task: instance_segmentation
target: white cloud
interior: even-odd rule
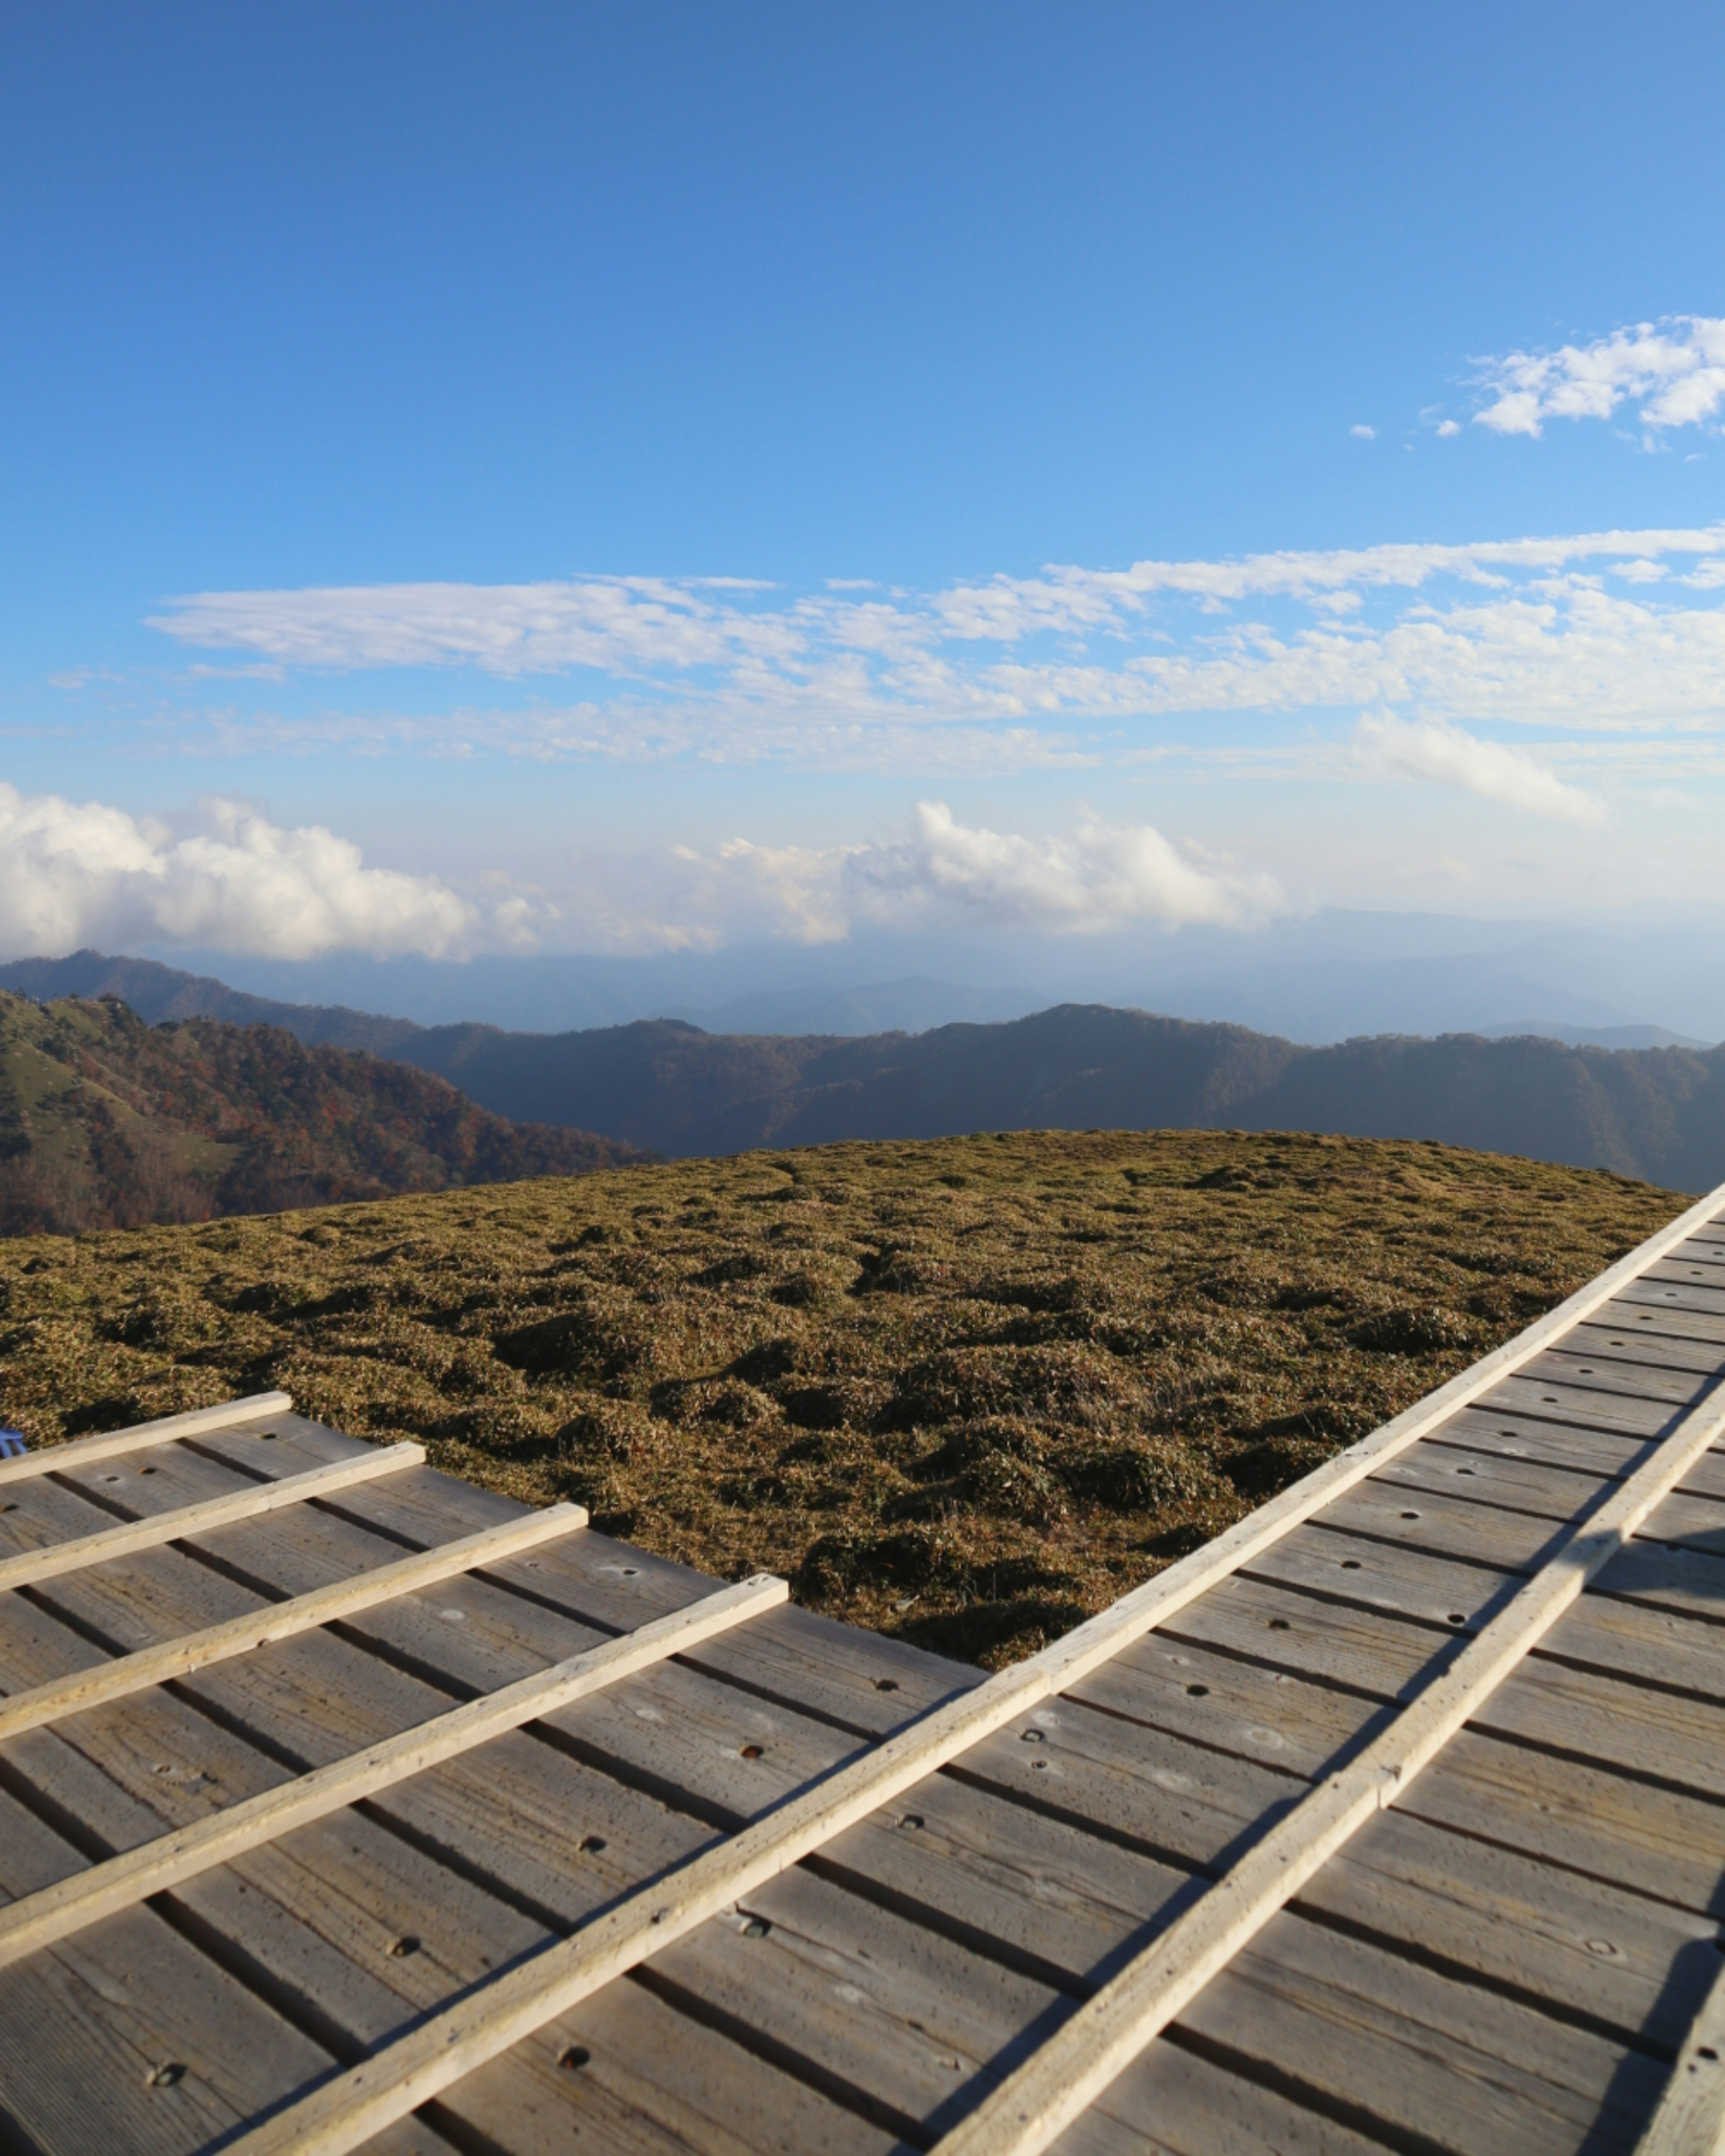
[[[1462,431],[1460,424],[1452,418],[1445,418],[1439,423],[1435,432],[1440,439],[1450,439],[1459,434]]]
[[[1176,715],[1399,712],[1403,717],[1651,733],[1665,727],[1725,731],[1725,526],[1134,563],[1119,570],[1055,564],[1032,576],[998,575],[927,593],[825,589],[797,597],[711,581],[677,584],[644,578],[506,587],[437,585],[209,594],[181,602],[159,624],[180,640],[244,649],[288,668],[480,666],[503,676],[584,674],[573,696],[426,717],[330,712],[307,719],[212,711],[208,744],[218,750],[365,748],[613,762],[698,760],[939,774],[983,768],[1082,767],[1137,753],[1147,726]],[[177,715],[175,745],[192,737]]]
[[[1046,932],[1093,932],[1145,921],[1172,928],[1195,922],[1235,923],[1277,909],[1281,896],[1269,877],[1216,873],[1194,862],[1152,825],[1117,826],[1091,819],[1067,835],[1039,839],[961,825],[943,803],[919,803],[911,834],[897,846],[852,860],[850,876],[887,901],[934,902],[984,913],[996,923],[1016,923]]]
[[[1369,762],[1396,773],[1454,786],[1537,817],[1589,826],[1605,821],[1605,806],[1597,796],[1558,778],[1545,763],[1522,750],[1476,737],[1438,720],[1409,723],[1383,715],[1363,717],[1356,731],[1356,742]]]
[[[1725,404],[1725,318],[1680,316],[1625,327],[1584,346],[1568,345],[1543,354],[1518,352],[1484,362],[1481,382],[1491,401],[1475,415],[1476,423],[1497,432],[1538,437],[1549,418],[1609,418],[1625,401],[1640,403],[1639,424],[1651,431],[1703,423],[1714,418]]]
[[[0,783],[0,951],[9,956],[60,954],[93,942],[113,949],[146,941],[182,943],[230,952],[300,959],[336,948],[445,956],[465,944],[481,923],[475,909],[435,878],[364,867],[359,848],[320,826],[284,831],[241,804],[218,801],[206,804],[203,829],[184,837],[100,803],[74,803],[54,795],[28,796]]]
[[[1353,438],[1367,441],[1375,440],[1376,437],[1376,430],[1370,424],[1357,424],[1351,427],[1350,433]]]
[[[1172,929],[1194,923],[1244,925],[1281,910],[1285,903],[1273,878],[1207,867],[1149,825],[1119,826],[1091,818],[1065,834],[1034,837],[963,824],[943,802],[922,802],[904,832],[890,840],[823,849],[762,846],[738,838],[720,849],[720,876],[703,886],[700,901],[753,927],[766,919],[777,932],[811,944],[841,940],[858,921],[903,929],[957,916],[1043,935],[1096,935],[1142,922]]]

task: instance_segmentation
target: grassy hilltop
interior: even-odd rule
[[[847,1144],[405,1197],[275,1216],[0,1243],[0,1412],[39,1442],[280,1384],[309,1413],[367,1437],[421,1436],[440,1466],[535,1502],[576,1496],[610,1530],[718,1573],[778,1569],[811,1606],[987,1663],[1020,1655],[1124,1591],[1525,1324],[1681,1209],[1672,1194],[1607,1175],[1413,1143],[1218,1133],[1091,1133]]]

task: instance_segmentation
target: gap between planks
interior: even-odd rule
[[[0,1560],[0,1591],[34,1584],[99,1563],[218,1528],[424,1463],[424,1447],[408,1440],[191,1505],[26,1551]]]
[[[366,2061],[334,2076],[233,2142],[232,2156],[341,2156],[819,1848],[1049,1695],[1067,1688],[1291,1531],[1582,1322],[1703,1224],[1725,1213],[1722,1185],[1527,1330],[1218,1537],[1038,1654],[942,1706],[788,1799],[764,1818],[616,1905],[573,1934],[436,2013]],[[1689,1465],[1681,1433],[1700,1421],[1697,1409],[1663,1444],[1661,1461],[1683,1452],[1671,1478]],[[1466,1651],[1481,1666],[1479,1650],[1500,1647],[1502,1635],[1489,1627]],[[1647,1481],[1625,1483],[1607,1507],[1613,1519]],[[1598,1522],[1584,1537],[1611,1554],[1620,1544]],[[1711,1442],[1717,1411],[1703,1436],[1690,1441],[1696,1457]]]
[[[110,1914],[182,1883],[234,1857],[578,1701],[785,1602],[788,1590],[784,1580],[764,1573],[721,1589],[665,1616],[352,1754],[100,1862],[0,1909],[0,1969]]]

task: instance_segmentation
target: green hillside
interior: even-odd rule
[[[119,1001],[64,1001],[47,1006],[0,992],[0,1235],[205,1219],[219,1215],[616,1165],[632,1157],[632,1147],[573,1130],[521,1127],[473,1104],[440,1078],[366,1055],[304,1045],[285,1032],[261,1025],[239,1029],[199,1019],[151,1028]]]
[[[368,1437],[422,1436],[438,1465],[533,1502],[575,1496],[608,1528],[721,1574],[769,1566],[813,1606],[984,1661],[1018,1655],[1117,1595],[1527,1323],[1681,1209],[1674,1195],[1607,1175],[1420,1144],[1232,1134],[1099,1133],[837,1145],[184,1226],[0,1244],[0,1413],[40,1441],[281,1385],[310,1413]]]

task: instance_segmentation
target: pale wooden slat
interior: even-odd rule
[[[1652,2119],[1637,2145],[1635,2156],[1719,2156],[1725,2148],[1725,1972],[1714,1983],[1695,2019],[1674,2062],[1670,2080]]]
[[[216,1529],[424,1463],[424,1447],[407,1440],[390,1446],[372,1450],[306,1472],[251,1486],[216,1498],[17,1553],[0,1562],[0,1591],[31,1585],[88,1566]]]
[[[172,1680],[504,1559],[586,1525],[586,1509],[567,1502],[539,1511],[357,1576],[0,1699],[0,1741],[59,1718]]]
[[[244,1422],[292,1411],[292,1399],[285,1392],[272,1391],[203,1409],[187,1411],[109,1433],[99,1434],[34,1450],[0,1462],[0,1485],[43,1473],[66,1471],[123,1454]]]
[[[1508,1375],[1613,1298],[1697,1228],[1725,1214],[1722,1185],[1510,1342],[1197,1551],[1040,1652],[932,1713],[653,1887],[636,1892],[566,1942],[479,1989],[372,2058],[336,2077],[234,2143],[234,2156],[341,2156],[412,2110],[819,1847],[1044,1697],[1075,1682],[1244,1564]],[[1615,1516],[1638,1481],[1625,1484],[1608,1508]],[[1621,1545],[1611,1537],[1599,1563]],[[1675,1432],[1658,1457],[1680,1443]]]
[[[1160,1938],[1087,2002],[1029,2061],[1000,2084],[937,2146],[936,2156],[1039,2156],[1371,1816],[1390,1804],[1522,1661],[1725,1425],[1725,1400],[1716,1398],[1691,1413],[1655,1455],[1628,1480],[1413,1703],[1345,1769],[1312,1792]]]
[[[783,1601],[788,1591],[783,1579],[758,1574],[619,1637],[341,1759],[98,1864],[0,1909],[0,1968],[93,1922],[254,1848],[598,1691]]]

